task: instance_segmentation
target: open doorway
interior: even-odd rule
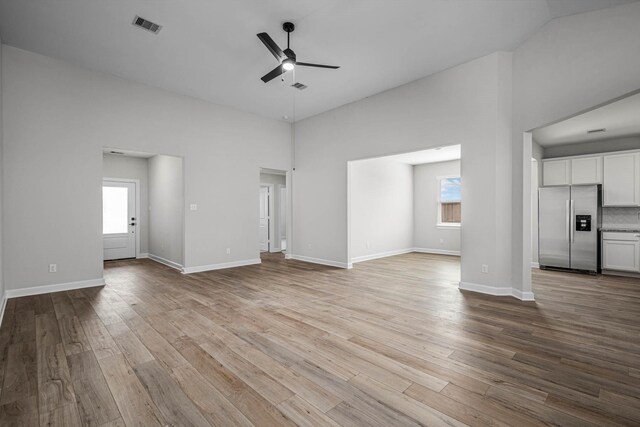
[[[640,121],[640,94],[635,93],[628,96],[560,121],[533,130],[525,135],[525,144],[529,144],[534,161],[531,165],[531,192],[532,266],[545,269],[544,278],[561,277],[559,271],[640,277],[640,188]],[[543,273],[534,269],[534,274],[542,278]]]
[[[108,261],[142,258],[148,258],[179,270],[183,267],[184,182],[183,177],[183,159],[179,157],[145,153],[119,149],[103,149],[103,181],[102,190],[103,212],[103,260]]]
[[[461,247],[461,234],[462,214],[461,145],[455,145],[402,154],[348,162],[348,240],[350,264],[413,252],[450,256],[449,261],[453,261],[452,280],[459,279],[459,259]]]
[[[260,172],[259,209],[259,247],[261,253],[275,253],[286,252],[287,248],[287,212],[288,208],[287,187],[287,175],[286,171],[261,168]]]

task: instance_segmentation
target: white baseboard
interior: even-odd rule
[[[147,253],[140,253],[137,257],[137,259],[144,259],[149,258],[149,254]]]
[[[2,298],[0,302],[0,327],[2,324],[3,318],[6,306],[7,300],[6,292],[4,292],[1,298]]]
[[[252,259],[242,260],[224,263],[206,265],[182,268],[182,272],[185,274],[195,273],[216,270],[250,265],[261,264],[261,258]]]
[[[459,256],[461,255],[460,251],[450,250],[441,249],[423,248],[413,248],[414,253],[415,252],[422,253],[435,254],[446,255],[455,256]]]
[[[531,268],[534,268],[539,269],[540,267],[539,263],[537,262],[533,262],[532,260],[531,264]]]
[[[293,259],[291,254],[289,253],[285,253],[285,259]]]
[[[10,289],[5,292],[6,298],[12,298],[49,293],[72,290],[93,287],[102,286],[106,285],[103,277],[102,278],[94,279],[57,284],[45,285],[19,289]]]
[[[352,263],[356,263],[371,260],[383,258],[398,255],[414,252],[414,248],[403,249],[399,250],[389,251],[368,255],[356,257],[353,257],[351,260]]]
[[[512,296],[523,301],[535,301],[533,292],[523,292],[517,289],[512,288]]]
[[[341,268],[350,269],[353,267],[352,263],[347,263],[329,260],[315,258],[306,256],[291,254],[289,259],[293,259],[301,261],[307,262],[324,265]]]
[[[497,287],[461,281],[459,284],[459,289],[481,293],[494,296],[512,296],[523,301],[534,301],[534,294],[531,292],[525,292],[509,287]]]
[[[180,271],[184,270],[182,265],[166,259],[152,254],[148,254],[148,258],[152,260],[167,266],[175,269]]]

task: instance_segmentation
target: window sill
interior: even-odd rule
[[[436,226],[436,228],[450,229],[458,229],[462,226],[461,225],[460,223],[437,223]]]

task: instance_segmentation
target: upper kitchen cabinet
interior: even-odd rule
[[[592,157],[583,157],[571,159],[571,184],[603,184],[603,156],[594,156]]]
[[[542,162],[543,168],[543,186],[566,185],[571,185],[571,160],[546,160]]]
[[[604,165],[603,206],[640,206],[640,153],[626,153],[614,155],[604,155]]]

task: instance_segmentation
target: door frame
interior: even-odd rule
[[[287,198],[286,176],[285,178],[285,184],[277,184],[277,188],[278,196],[280,203],[278,207],[278,216],[277,220],[278,222],[279,236],[276,236],[277,238],[279,250],[281,252],[286,252],[287,239],[287,223],[288,225],[287,216]],[[285,215],[284,230],[280,228],[281,219],[283,215]],[[281,235],[283,234],[283,230],[285,235],[285,249],[282,248],[282,242]],[[282,201],[284,197],[284,210]]]
[[[136,244],[135,253],[135,258],[138,259],[140,258],[140,195],[140,179],[118,178],[103,177],[102,181],[101,192],[105,181],[131,183],[135,184],[135,214],[136,219],[135,232],[136,236],[135,240]],[[104,234],[101,233],[102,238],[104,239]],[[103,255],[103,263],[104,261],[104,253]],[[101,217],[102,221],[104,219]]]
[[[268,205],[269,209],[267,222],[268,232],[267,252],[270,253],[274,252],[273,250],[274,244],[273,246],[274,240],[275,228],[272,223],[274,210],[274,184],[260,183],[260,187],[268,187],[268,195],[267,193],[268,201]]]

